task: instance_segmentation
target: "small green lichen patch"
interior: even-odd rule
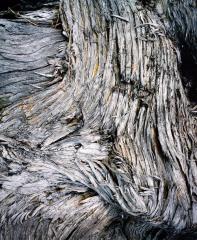
[[[3,109],[8,105],[8,99],[4,97],[0,97],[0,121],[1,121]]]

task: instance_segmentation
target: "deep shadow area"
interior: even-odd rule
[[[21,0],[7,0],[5,1],[0,1],[0,11],[3,11],[8,9],[9,8],[10,8],[16,11],[17,10],[33,10],[38,9],[44,5],[42,4],[56,2],[53,0]]]
[[[196,240],[197,238],[197,232],[188,232],[181,234],[174,237],[169,240]]]
[[[196,104],[197,102],[197,82],[196,78],[197,74],[197,64],[192,56],[191,49],[185,44],[181,46],[181,62],[182,60],[181,69],[183,85],[186,91],[186,94],[189,100],[192,104]]]

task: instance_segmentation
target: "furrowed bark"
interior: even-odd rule
[[[194,56],[196,33],[193,19],[187,18],[186,13],[195,13],[192,1],[180,2],[180,11],[170,7],[171,1],[154,2],[117,0],[61,0],[60,5],[60,13],[65,40],[60,54],[56,54],[58,46],[63,41],[59,31],[51,28],[46,29],[48,37],[38,32],[35,38],[35,43],[30,41],[31,33],[23,43],[25,47],[20,49],[19,36],[13,38],[17,47],[13,54],[8,53],[14,47],[9,43],[4,45],[5,51],[0,50],[5,66],[0,74],[2,81],[1,95],[4,109],[1,118],[0,138],[1,142],[0,213],[1,224],[0,239],[125,239],[179,239],[189,237],[196,239],[197,207],[196,200],[197,192],[196,157],[195,140],[196,128],[195,107],[189,102],[184,89],[180,70],[181,62],[181,45],[184,41]],[[29,60],[21,70],[18,66],[26,59],[24,51],[28,56]],[[40,42],[36,39],[45,39],[40,51]],[[13,23],[2,20],[5,27]],[[31,26],[30,31],[34,32],[37,26]],[[41,72],[37,73],[36,64]],[[12,64],[14,55],[16,61]]]

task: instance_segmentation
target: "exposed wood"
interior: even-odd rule
[[[0,178],[0,240],[53,239],[115,239],[119,240],[142,239],[159,240],[166,239],[197,238],[197,176],[196,127],[195,106],[189,102],[184,90],[180,73],[181,53],[180,43],[185,43],[195,59],[195,46],[196,32],[193,21],[185,22],[186,12],[195,13],[192,1],[180,1],[180,12],[175,13],[174,4],[171,12],[168,7],[171,1],[161,1],[152,5],[148,2],[119,0],[61,0],[60,5],[60,14],[63,30],[63,37],[60,30],[54,28],[52,8],[23,14],[16,20],[0,19],[0,25],[2,29],[0,55],[0,89],[2,109],[0,131],[0,169],[1,173]],[[179,21],[173,17],[180,13]],[[180,21],[184,26],[181,31],[179,27]],[[176,30],[178,34],[172,34]]]

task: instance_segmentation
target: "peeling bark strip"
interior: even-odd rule
[[[154,9],[150,2],[141,1],[111,0],[60,0],[60,12],[65,38],[65,44],[60,53],[55,52],[62,39],[58,30],[48,27],[46,35],[41,27],[31,26],[29,21],[24,29],[24,49],[18,40],[21,29],[17,30],[17,26],[23,26],[22,22],[13,23],[6,20],[0,20],[0,25],[5,31],[1,40],[7,38],[15,42],[16,48],[6,42],[0,50],[1,56],[0,62],[5,64],[0,73],[1,83],[0,93],[4,108],[1,114],[0,137],[0,170],[0,240],[73,239],[115,239],[120,240],[129,239],[178,239],[197,238],[197,163],[195,147],[196,122],[183,88],[181,80],[179,56],[180,51],[178,45],[170,39],[171,29],[182,31],[181,41],[187,41],[187,37],[191,35],[189,44],[193,47],[196,32],[193,25],[187,26],[186,13],[194,11],[191,1],[180,1],[179,21],[167,16],[166,10],[171,1],[154,4]],[[31,31],[35,33],[35,45],[31,38]],[[15,36],[11,39],[10,32],[16,29]],[[26,59],[25,51],[30,61],[23,63]],[[48,51],[51,57],[47,61]],[[21,60],[24,65],[20,70]],[[40,69],[33,69],[35,64]],[[23,72],[28,73],[25,79]],[[183,23],[183,29],[178,28]],[[47,66],[42,65],[46,60]]]

